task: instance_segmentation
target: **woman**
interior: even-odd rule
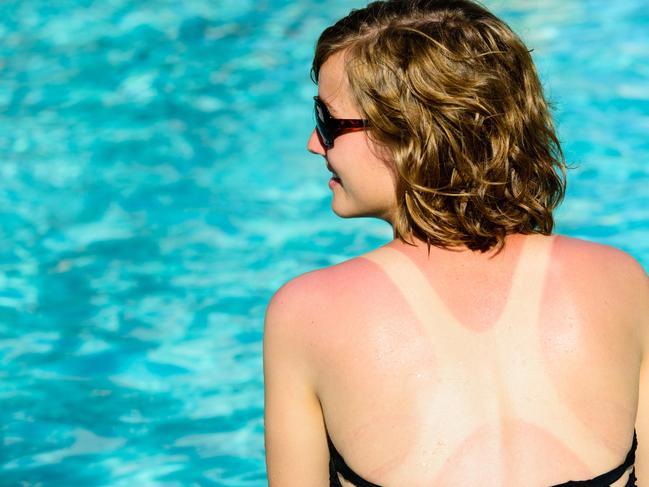
[[[606,246],[553,234],[553,211],[564,195],[564,160],[529,51],[507,25],[470,0],[389,0],[354,11],[320,35],[312,71],[319,88],[315,104],[317,127],[309,138],[308,150],[322,156],[332,176],[333,212],[342,217],[378,217],[393,226],[395,240],[363,256],[292,279],[275,294],[267,310],[264,341],[266,455],[270,486],[550,486],[583,479],[583,486],[634,485],[649,486],[649,281],[640,265],[625,252]]]

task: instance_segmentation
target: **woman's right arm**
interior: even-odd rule
[[[329,459],[323,416],[315,388],[314,374],[309,359],[314,339],[308,332],[309,326],[314,321],[310,304],[315,293],[312,285],[315,273],[292,280],[280,289],[271,300],[266,313],[263,346],[265,405],[264,413],[267,474],[270,487],[329,487],[328,465]]]

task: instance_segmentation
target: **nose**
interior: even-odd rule
[[[319,137],[315,128],[314,128],[309,137],[307,145],[307,150],[312,153],[322,155],[324,156],[326,153],[326,149],[323,145]]]

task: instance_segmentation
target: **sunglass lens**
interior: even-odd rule
[[[327,124],[327,115],[326,108],[320,101],[316,99],[314,107],[316,123],[316,127],[319,134],[325,147],[329,148],[333,147],[333,143],[328,125]]]

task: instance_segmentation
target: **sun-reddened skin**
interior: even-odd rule
[[[288,395],[300,383],[304,395],[311,398],[311,414],[286,412],[284,421],[276,421],[282,400],[269,403],[270,426],[278,428],[268,444],[271,463],[292,448],[282,444],[303,418],[310,437],[300,439],[300,468],[295,465],[296,457],[284,458],[291,473],[287,486],[296,478],[313,479],[314,485],[328,485],[325,427],[348,464],[367,480],[384,485],[440,486],[475,485],[487,486],[552,485],[571,479],[589,479],[621,464],[638,428],[637,475],[646,475],[647,442],[646,396],[638,410],[638,382],[646,395],[646,347],[649,310],[649,280],[640,266],[629,255],[610,247],[561,236],[509,236],[504,251],[491,259],[483,254],[465,254],[415,247],[395,241],[358,258],[300,276],[281,288],[271,302],[267,318],[267,352],[276,360],[280,348],[285,355],[279,370],[268,369],[271,388],[279,383]],[[283,485],[281,470],[269,470],[271,484]],[[625,485],[626,476],[614,485]]]

